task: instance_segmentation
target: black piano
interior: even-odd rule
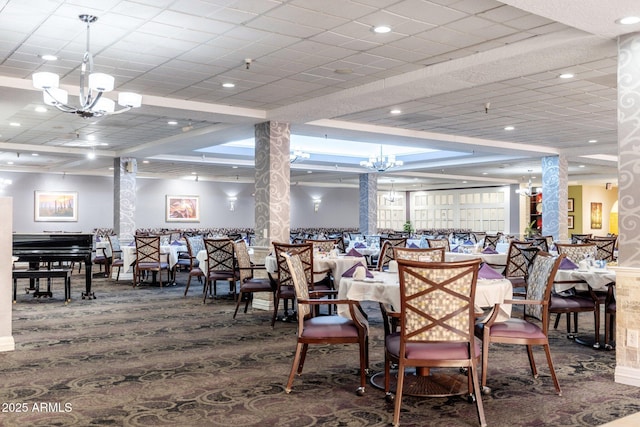
[[[82,299],[89,298],[95,300],[95,296],[91,289],[92,283],[92,256],[93,234],[63,233],[31,233],[27,234],[13,233],[13,256],[18,258],[16,262],[29,262],[30,268],[37,269],[41,263],[76,262],[84,262],[85,266],[86,289],[82,294]]]

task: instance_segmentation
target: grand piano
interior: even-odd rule
[[[41,263],[74,262],[84,262],[86,283],[85,290],[82,294],[82,298],[96,299],[92,289],[92,256],[93,234],[65,233],[33,233],[27,234],[13,233],[13,256],[17,258],[17,262],[29,262],[30,268],[37,269]]]

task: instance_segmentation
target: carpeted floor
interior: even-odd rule
[[[104,425],[127,426],[342,426],[349,427],[390,425],[393,412],[382,391],[369,386],[364,397],[357,397],[357,348],[353,346],[323,346],[310,348],[303,374],[295,380],[292,394],[283,392],[295,345],[295,323],[278,322],[273,330],[269,325],[270,313],[252,310],[232,320],[234,304],[231,300],[211,300],[202,305],[201,285],[192,285],[187,298],[183,298],[185,277],[179,277],[177,286],[162,288],[144,286],[134,289],[128,283],[102,279],[94,280],[95,300],[80,300],[82,276],[74,274],[72,290],[74,301],[64,306],[59,285],[52,299],[36,299],[19,291],[18,303],[13,306],[13,330],[17,350],[0,354],[1,390],[0,426],[85,426]],[[530,376],[525,348],[493,345],[490,353],[489,384],[493,393],[482,397],[489,426],[596,426],[640,411],[640,389],[612,382],[616,353],[594,350],[567,340],[561,330],[552,334],[552,352],[563,394],[556,396],[541,349],[535,353],[541,373],[537,380]],[[401,419],[402,426],[478,426],[474,405],[460,398],[404,398]],[[366,304],[372,323],[371,368],[379,372],[383,367],[382,330],[377,304]],[[581,329],[586,330],[592,322],[587,316],[581,318]]]

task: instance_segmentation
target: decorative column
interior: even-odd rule
[[[128,242],[133,241],[136,229],[135,218],[136,196],[136,183],[137,163],[135,158],[114,158],[114,165],[114,231],[119,237],[121,242]]]
[[[360,174],[359,179],[359,231],[365,235],[377,235],[377,192],[378,188],[377,183],[377,173],[369,173],[367,174]]]
[[[638,130],[638,116],[640,116],[640,42],[640,32],[621,36],[618,40],[618,168],[619,185],[618,204],[619,232],[618,245],[619,249],[618,262],[619,267],[615,269],[616,273],[616,358],[615,381],[640,387],[640,350],[639,346],[640,324],[640,234],[637,227],[640,222],[640,176],[637,172],[640,168],[640,134]]]
[[[10,351],[15,350],[15,342],[12,333],[12,274],[12,264],[10,261],[12,256],[13,236],[13,198],[9,197],[0,197],[0,259],[6,260],[0,263],[0,283],[2,283],[0,295],[0,351]]]
[[[568,237],[567,231],[568,223],[568,162],[565,155],[542,157],[542,236],[553,236],[554,240],[566,241]]]
[[[290,164],[289,160],[290,148],[290,127],[288,123],[266,122],[255,125],[255,224],[256,246],[269,247],[273,241],[289,243],[290,239]],[[258,292],[253,298],[252,308],[273,311],[273,296]]]

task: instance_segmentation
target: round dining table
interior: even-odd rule
[[[366,261],[364,257],[361,257],[346,255],[314,254],[313,261],[313,266],[314,272],[330,270],[334,281],[334,286],[339,289],[342,279],[342,275],[353,266],[359,263],[366,267]],[[265,267],[268,272],[272,274],[277,274],[277,263],[275,255],[268,255],[265,259]],[[322,277],[315,277],[319,280]]]

